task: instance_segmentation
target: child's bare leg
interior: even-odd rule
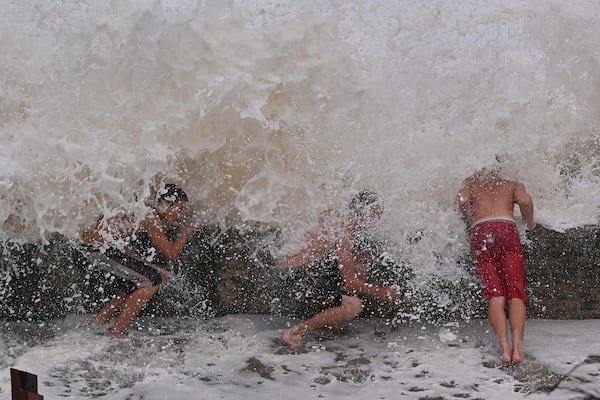
[[[96,315],[89,320],[88,324],[93,326],[96,325],[102,325],[108,323],[114,314],[118,312],[122,307],[125,301],[126,295],[123,293],[118,293],[116,297],[107,302]]]
[[[494,297],[489,300],[488,309],[488,316],[493,330],[500,346],[500,360],[504,363],[512,362],[512,349],[511,349],[508,341],[507,332],[505,308],[505,297]]]
[[[126,298],[121,312],[117,318],[114,325],[109,332],[110,335],[114,337],[127,337],[127,330],[132,321],[145,306],[158,290],[159,286],[157,285],[152,287],[138,289]]]
[[[526,314],[526,308],[524,302],[519,299],[511,299],[509,302],[509,319],[511,327],[512,341],[513,348],[512,355],[512,361],[518,363],[522,363],[525,359],[523,351],[523,345]]]
[[[362,309],[362,303],[358,297],[352,297],[343,295],[341,306],[327,309],[319,313],[305,321],[290,328],[282,334],[281,339],[291,347],[298,348],[303,346],[306,333],[313,330],[326,327],[339,327],[344,323],[353,319],[361,313]]]

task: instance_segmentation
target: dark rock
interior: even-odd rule
[[[524,247],[528,278],[529,297],[528,308],[529,317],[553,319],[577,319],[600,318],[600,229],[596,226],[587,226],[568,230],[562,233],[547,229],[542,226],[538,227],[526,235],[530,243]]]
[[[222,230],[217,226],[209,226],[195,233],[177,261],[171,264],[172,279],[149,304],[144,313],[150,315],[207,317],[232,313],[303,315],[303,306],[295,298],[284,270],[278,268],[272,255],[281,245],[280,233],[276,227],[255,223],[242,228]],[[4,242],[0,247],[0,318],[15,320],[42,320],[62,317],[74,313],[94,313],[101,305],[104,297],[93,280],[82,271],[81,264],[85,262],[74,249],[77,245],[57,234],[49,237],[46,244]],[[528,234],[524,250],[528,275],[528,314],[530,318],[571,319],[600,318],[600,229],[596,226],[581,227],[561,233],[540,226]],[[469,254],[456,262],[468,272],[468,278],[436,277],[427,282],[428,291],[413,289],[424,285],[410,285],[413,275],[410,266],[390,258],[383,250],[369,271],[373,283],[385,285],[396,284],[405,297],[395,305],[365,297],[363,316],[388,318],[397,322],[415,319],[431,322],[486,317],[486,304],[480,293],[480,284],[476,269]],[[443,305],[433,293],[446,293]]]

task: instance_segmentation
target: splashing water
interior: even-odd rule
[[[36,241],[56,231],[72,239],[101,212],[111,216],[119,207],[139,213],[153,186],[162,180],[182,183],[206,222],[238,226],[249,220],[279,225],[290,239],[301,234],[325,207],[342,208],[353,193],[365,187],[378,191],[387,206],[379,232],[401,247],[402,255],[428,275],[448,266],[467,249],[463,227],[454,211],[453,200],[463,178],[482,166],[501,164],[507,174],[523,181],[535,199],[538,222],[557,230],[598,222],[600,129],[597,124],[600,95],[597,86],[600,52],[596,43],[599,6],[594,1],[532,3],[516,0],[503,2],[435,1],[387,1],[353,2],[306,0],[301,2],[207,1],[26,1],[8,1],[0,12],[1,79],[0,114],[0,218],[2,239]]]

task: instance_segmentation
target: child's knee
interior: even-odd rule
[[[347,305],[349,312],[353,314],[355,316],[357,316],[362,312],[363,308],[363,304],[359,297],[353,296],[352,297],[348,297]]]

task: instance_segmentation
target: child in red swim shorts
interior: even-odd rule
[[[482,221],[473,227],[471,233],[471,248],[473,257],[476,262],[483,283],[482,294],[487,299],[502,296],[509,300],[516,298],[526,302],[526,295],[525,291],[526,279],[525,265],[519,233],[514,221],[508,220],[496,219],[487,221]]]
[[[456,202],[459,213],[471,228],[471,251],[480,273],[483,285],[483,295],[488,301],[488,316],[493,330],[500,346],[500,359],[503,363],[524,361],[523,343],[526,314],[526,295],[525,291],[526,275],[520,239],[514,216],[514,205],[518,205],[522,216],[530,230],[535,228],[533,201],[522,183],[502,178],[498,169],[484,169],[465,179],[463,188],[456,195]],[[506,306],[508,306],[512,348],[509,343],[507,331]]]

